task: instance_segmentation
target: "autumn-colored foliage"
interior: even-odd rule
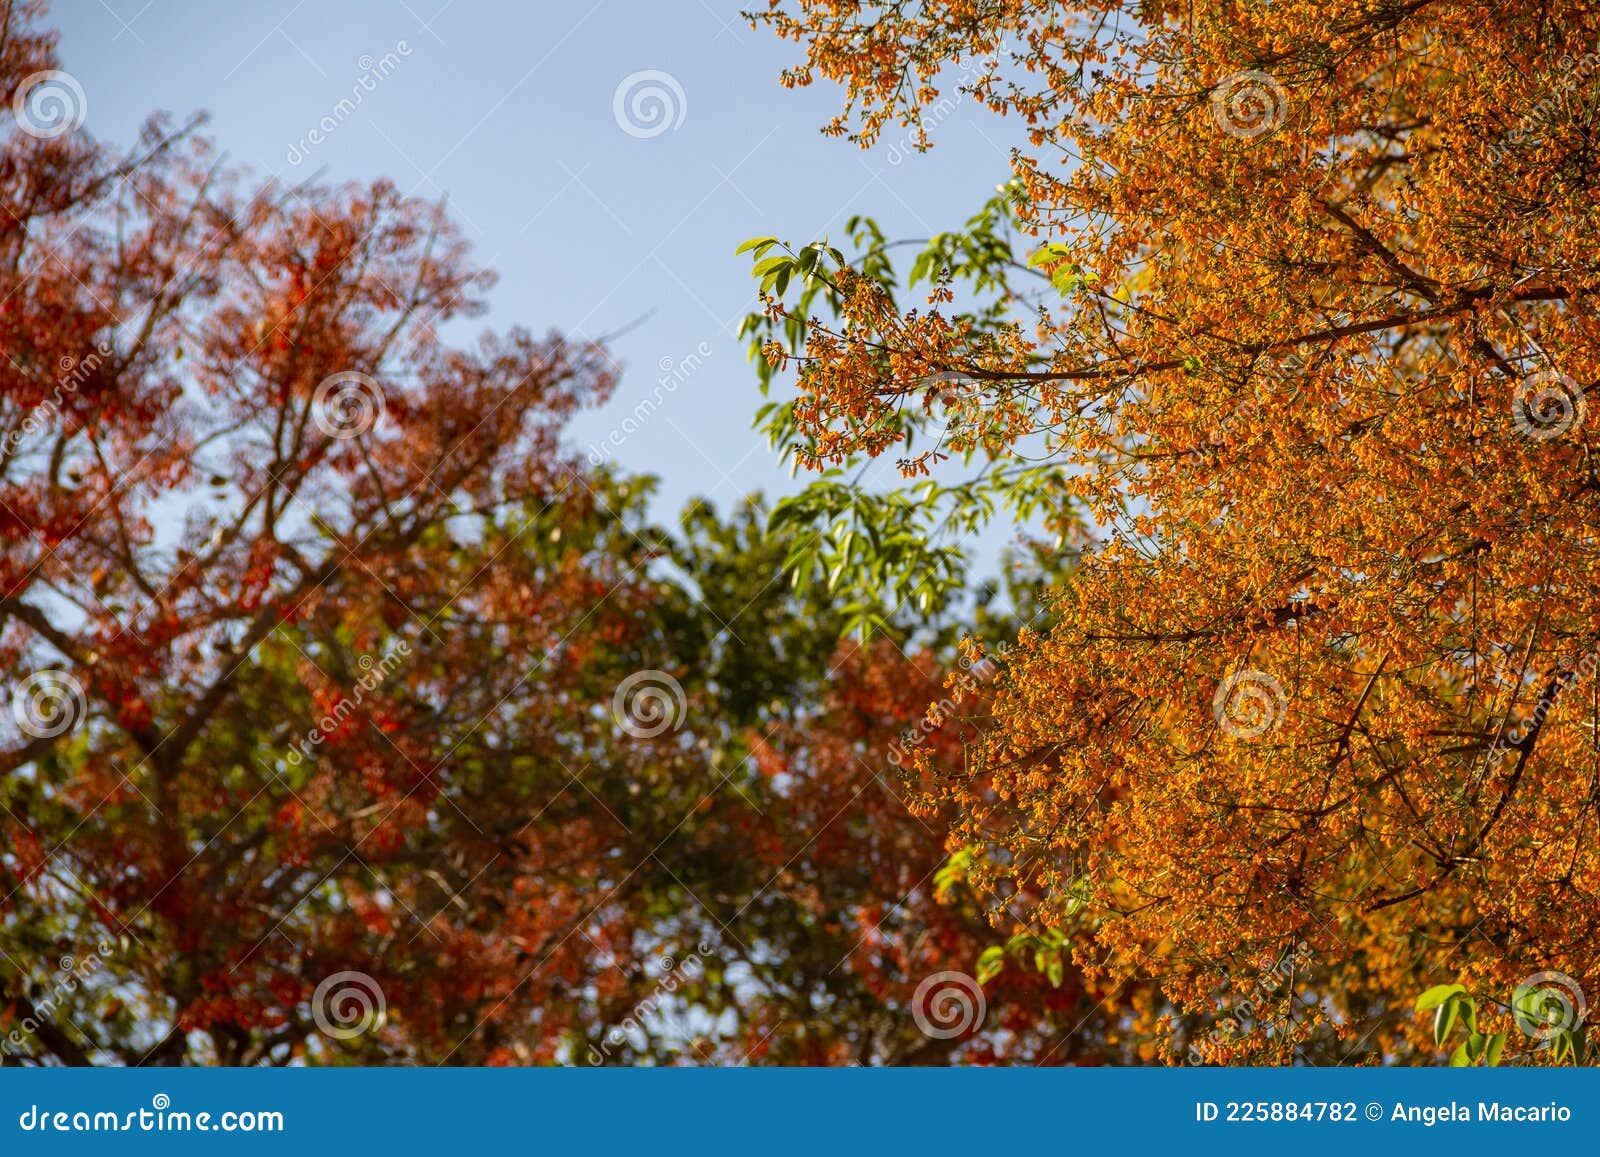
[[[1582,991],[1600,992],[1600,578],[1589,392],[1598,380],[1600,11],[1585,3],[1200,3],[776,0],[755,16],[803,55],[784,83],[838,82],[847,108],[826,130],[869,146],[891,125],[922,133],[957,69],[967,98],[1025,133],[1005,181],[961,228],[920,240],[902,277],[896,240],[863,214],[832,242],[748,241],[763,300],[744,324],[768,401],[756,416],[779,448],[822,476],[799,495],[662,518],[649,479],[583,460],[565,441],[574,414],[609,398],[623,370],[599,343],[517,329],[463,338],[492,286],[442,209],[372,186],[278,185],[229,168],[196,125],[152,119],[131,152],[22,123],[31,87],[59,67],[40,3],[6,3],[0,53],[0,569],[0,1064],[907,1064],[1350,1063],[1586,1060]],[[1018,534],[998,581],[979,583],[952,538],[1002,520]],[[1530,1026],[1528,989],[1570,995],[1564,1037]],[[891,453],[908,481],[901,492],[862,491],[857,467]]]
[[[805,53],[785,82],[840,81],[849,110],[828,128],[868,145],[895,122],[913,127],[957,67],[973,100],[1027,127],[1007,197],[1032,255],[982,291],[1009,309],[1003,320],[954,298],[972,261],[936,280],[926,309],[897,306],[878,271],[813,248],[763,268],[772,319],[809,322],[802,341],[769,340],[774,365],[799,369],[792,417],[803,461],[834,465],[897,448],[911,477],[953,455],[992,464],[1049,462],[1096,530],[1079,572],[1055,590],[1048,626],[1015,640],[979,743],[954,768],[927,754],[919,767],[961,816],[951,845],[977,848],[976,874],[1039,895],[1036,919],[1066,930],[1083,964],[1158,981],[1189,1015],[1230,1001],[1266,961],[1308,944],[1299,1013],[1219,1055],[1276,1060],[1320,1031],[1341,1039],[1329,1059],[1435,1054],[1412,1002],[1429,985],[1456,980],[1506,1006],[1514,985],[1547,969],[1600,992],[1600,569],[1595,540],[1595,426],[1587,395],[1600,375],[1596,122],[1600,12],[1587,3],[1028,3],[869,4],[779,0],[757,16]],[[905,449],[905,414],[960,412],[943,441]],[[807,317],[782,304],[789,277],[825,288],[834,317]],[[1092,902],[1077,903],[1079,872],[1091,881]]]
[[[561,443],[566,419],[609,394],[618,370],[601,346],[515,330],[462,346],[443,339],[479,310],[488,284],[440,209],[401,198],[392,189],[262,185],[223,166],[194,128],[152,122],[134,154],[120,157],[82,134],[6,133],[0,155],[0,655],[8,717],[0,752],[0,1064],[569,1063],[936,1063],[1105,1058],[1122,1050],[1099,992],[1065,967],[1005,970],[964,1031],[927,1036],[909,1010],[930,972],[969,969],[993,938],[985,899],[943,868],[945,825],[907,812],[885,754],[938,688],[950,649],[933,639],[910,660],[889,646],[841,647],[842,621],[821,593],[773,582],[791,545],[754,505],[723,516],[697,504],[670,533],[646,516],[648,482],[589,467]],[[10,6],[0,50],[0,108],[55,59],[34,7]]]

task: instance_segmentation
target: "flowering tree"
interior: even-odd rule
[[[1347,1053],[1432,1054],[1439,1043],[1411,1013],[1417,991],[1458,978],[1504,1026],[1519,981],[1551,997],[1560,1029],[1581,1042],[1586,989],[1596,992],[1600,686],[1594,678],[1600,623],[1589,390],[1600,375],[1593,133],[1600,21],[1580,3],[1487,9],[1473,3],[1237,4],[868,4],[778,0],[756,17],[805,51],[784,83],[840,82],[849,104],[827,130],[869,145],[896,120],[917,132],[949,65],[965,68],[972,100],[1026,124],[1029,141],[1000,200],[1031,252],[993,246],[993,214],[928,245],[929,307],[901,307],[880,237],[863,236],[857,252],[753,242],[769,310],[756,327],[773,367],[797,369],[798,396],[773,419],[804,463],[826,468],[897,449],[908,477],[951,457],[977,463],[1005,497],[1037,501],[1037,474],[1009,488],[1006,471],[1047,469],[1096,530],[1080,569],[1054,593],[1049,629],[1023,632],[1009,655],[980,740],[954,766],[922,754],[934,797],[960,809],[955,845],[972,848],[975,877],[1038,897],[1036,919],[1067,931],[1080,956],[1128,977],[1152,975],[1192,1013],[1227,1003],[1304,943],[1311,954],[1277,1027],[1212,1054],[1276,1059],[1320,1031],[1345,1039]],[[956,507],[987,517],[981,496],[951,493]]]

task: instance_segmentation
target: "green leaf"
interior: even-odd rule
[[[1459,1013],[1457,998],[1453,996],[1440,1005],[1435,1015],[1434,1033],[1436,1044],[1442,1046],[1448,1038]]]
[[[1467,1045],[1464,1043],[1457,1046],[1450,1055],[1448,1063],[1450,1067],[1462,1067],[1466,1066],[1471,1062],[1467,1052]]]
[[[758,248],[763,249],[777,243],[777,237],[760,237],[750,239],[739,245],[733,253],[739,255]]]
[[[976,968],[976,978],[980,985],[986,984],[992,979],[1003,969],[1005,961],[1004,949],[997,945],[986,948],[979,956]]]
[[[1070,255],[1070,250],[1064,245],[1057,243],[1051,243],[1043,246],[1030,255],[1027,263],[1030,268],[1038,268],[1044,265],[1066,260]]]
[[[1465,987],[1460,984],[1446,984],[1432,987],[1423,992],[1418,999],[1416,1007],[1417,1011],[1429,1011],[1441,1005],[1450,997],[1458,993],[1465,993]]]
[[[1497,1067],[1506,1039],[1506,1032],[1500,1031],[1489,1036],[1485,1054],[1485,1064],[1490,1067]]]

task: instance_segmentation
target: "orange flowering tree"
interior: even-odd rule
[[[999,204],[963,231],[922,243],[927,305],[903,306],[883,239],[859,228],[856,250],[753,242],[767,307],[748,327],[774,370],[795,370],[796,397],[767,411],[770,428],[809,467],[839,470],[892,451],[919,487],[965,461],[973,470],[961,483],[931,482],[959,520],[1018,514],[1061,532],[1080,509],[1092,533],[1079,567],[1050,597],[1048,625],[1015,640],[964,759],[918,750],[925,801],[958,809],[951,841],[985,887],[1036,897],[1033,918],[1065,931],[1082,966],[1127,979],[1153,975],[1183,1011],[1175,1043],[1292,958],[1272,1016],[1258,1008],[1207,1057],[1287,1059],[1320,1033],[1342,1044],[1315,1057],[1430,1057],[1453,1042],[1454,1013],[1430,1030],[1414,1012],[1477,999],[1471,1039],[1456,1060],[1581,1058],[1587,992],[1600,993],[1600,556],[1593,529],[1600,486],[1586,396],[1600,375],[1596,109],[1600,96],[1600,14],[1591,5],[1364,0],[1350,4],[932,2],[916,5],[780,0],[755,17],[805,52],[784,83],[839,82],[848,105],[827,130],[868,146],[894,123],[917,135],[949,68],[972,100],[1027,127]],[[836,475],[799,507],[820,520],[849,507],[849,475]],[[865,575],[862,584],[916,586],[917,575]]]

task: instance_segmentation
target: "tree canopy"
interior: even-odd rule
[[[796,48],[784,85],[836,82],[845,105],[824,131],[868,148],[893,124],[924,149],[951,80],[975,107],[1023,124],[1028,142],[970,218],[930,237],[898,237],[859,212],[839,237],[747,240],[759,298],[740,330],[755,360],[755,419],[780,457],[812,474],[799,494],[663,513],[653,480],[575,451],[568,424],[622,380],[610,343],[516,328],[468,335],[493,286],[443,208],[373,184],[265,183],[226,164],[199,125],[154,117],[127,152],[35,118],[38,88],[63,76],[41,3],[6,2],[0,52],[0,538],[0,1064],[986,1064],[1587,1062],[1584,991],[1600,993],[1600,558],[1588,393],[1598,379],[1600,16],[1590,5],[1368,0],[1353,4],[774,0],[750,18]],[[995,578],[967,544],[993,525],[1015,533]],[[904,484],[865,489],[862,468],[889,454]]]
[[[1191,1013],[1236,1000],[1244,978],[1308,945],[1301,1000],[1283,1027],[1221,1054],[1281,1057],[1284,1046],[1331,1030],[1351,1057],[1431,1054],[1436,1044],[1411,1008],[1423,988],[1454,979],[1508,1007],[1515,985],[1550,971],[1595,990],[1600,866],[1600,588],[1592,523],[1597,486],[1586,395],[1599,375],[1594,142],[1598,17],[1588,4],[1364,3],[1353,4],[935,3],[916,5],[777,0],[754,18],[800,47],[785,84],[838,81],[847,104],[826,130],[868,146],[892,123],[918,132],[950,69],[973,101],[1028,128],[1000,201],[1015,230],[993,245],[1000,206],[932,244],[898,285],[880,235],[859,236],[857,251],[755,242],[767,310],[752,326],[774,370],[791,371],[798,393],[771,421],[805,466],[838,469],[893,450],[911,479],[952,458],[1000,489],[997,502],[939,483],[955,508],[978,521],[1035,499],[1043,466],[1091,528],[1080,566],[1047,597],[1048,624],[1019,634],[983,712],[982,734],[954,768],[919,751],[929,801],[958,809],[953,844],[971,849],[975,875],[1037,897],[1036,919],[1066,931],[1080,964],[1124,978],[1149,976]],[[925,305],[901,300],[919,277],[931,280]]]
[[[75,132],[38,134],[15,122],[0,147],[0,527],[0,660],[9,696],[0,781],[0,1063],[930,1063],[1034,1057],[1053,1063],[1116,1053],[1096,992],[1043,941],[1040,968],[1008,972],[958,1028],[927,1035],[910,1012],[929,973],[968,970],[993,937],[985,908],[945,867],[944,824],[909,813],[885,755],[939,689],[954,632],[928,624],[912,650],[842,643],[846,622],[822,591],[776,580],[795,539],[772,530],[759,499],[724,513],[698,503],[664,526],[648,510],[652,482],[588,464],[563,442],[567,419],[608,396],[620,371],[603,345],[516,330],[457,345],[441,337],[481,310],[489,284],[440,208],[400,197],[392,187],[275,186],[229,170],[198,130],[154,120],[128,156]],[[9,7],[0,57],[3,104],[55,65],[53,38],[26,4]]]

